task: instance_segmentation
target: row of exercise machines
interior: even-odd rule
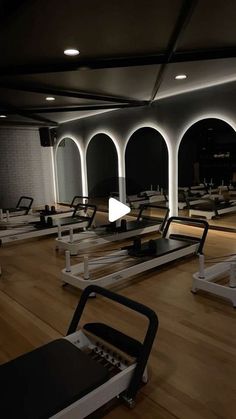
[[[54,206],[50,208],[47,204],[44,209],[39,211],[31,212],[32,198],[23,196],[20,199],[16,208],[9,210],[1,211],[0,224],[0,244],[2,245],[6,243],[37,237],[50,235],[57,233],[59,227],[61,231],[66,231],[73,227],[74,229],[87,228],[92,225],[97,209],[95,205],[86,205],[82,202],[87,202],[88,198],[80,196],[75,196],[72,201],[70,207],[62,210],[57,211]],[[29,205],[22,205],[23,201]]]
[[[236,189],[232,186],[222,185],[218,186],[210,185],[203,183],[199,185],[187,187],[180,187],[178,190],[178,206],[179,210],[188,209],[190,217],[202,217],[208,219],[217,218],[225,214],[236,212]],[[168,194],[163,189],[157,188],[157,190],[153,190],[153,189],[142,191],[135,195],[131,195],[127,196],[127,204],[133,209],[138,209],[142,204],[151,203],[157,203],[168,206]]]
[[[65,251],[66,257],[66,266],[61,275],[63,283],[72,285],[78,288],[83,289],[92,284],[103,286],[109,286],[120,282],[130,277],[178,259],[182,257],[196,253],[202,254],[208,228],[208,224],[203,220],[192,219],[180,217],[172,217],[168,220],[168,208],[152,204],[142,204],[136,219],[131,221],[121,220],[121,223],[110,223],[91,229],[96,213],[96,207],[88,204],[76,204],[76,200],[88,201],[88,198],[79,196],[74,198],[67,212],[56,212],[54,208],[48,208],[40,213],[41,220],[36,222],[40,227],[39,232],[43,235],[58,233],[56,240],[56,249]],[[208,291],[231,300],[235,307],[235,287],[232,283],[224,284],[217,283],[218,274],[209,280],[207,274],[204,278],[195,273],[192,288],[193,292],[200,289]],[[95,249],[110,242],[116,242],[132,238],[135,237],[133,244],[97,258],[90,258],[84,255],[84,260],[78,264],[71,266],[70,256],[77,255],[87,250]],[[200,238],[170,233],[171,227],[176,223],[191,224],[202,228],[202,234]],[[144,216],[145,209],[164,210],[164,216],[162,220]],[[154,232],[163,233],[160,238],[142,243],[139,236]],[[29,208],[18,205],[17,211],[12,211],[15,215],[12,219],[18,214],[17,218],[28,216]],[[39,235],[34,232],[24,231],[20,234],[17,227],[17,233],[13,234],[18,240]],[[217,273],[221,268],[217,265],[210,269]],[[114,272],[110,273],[108,268],[112,264]],[[69,234],[64,236],[61,233],[69,229]],[[97,275],[102,267],[103,275]],[[26,211],[28,213],[22,216],[22,211]],[[120,268],[121,263],[126,267]],[[228,268],[230,263],[225,262]],[[32,205],[29,197],[29,205]],[[7,239],[6,242],[13,241]],[[6,237],[4,236],[2,243]]]
[[[96,207],[88,204],[76,204],[76,200],[89,200],[84,197],[74,197],[70,208],[65,212],[56,212],[54,208],[47,208],[36,216],[40,219],[29,222],[23,226],[19,227],[19,223],[26,222],[25,217],[31,217],[29,213],[33,200],[27,197],[21,197],[16,208],[9,211],[10,217],[6,213],[1,224],[8,224],[12,227],[1,231],[1,244],[23,239],[58,233],[56,241],[56,249],[66,251],[66,267],[62,272],[62,281],[82,289],[94,283],[104,286],[108,286],[119,282],[129,277],[192,253],[199,251],[198,240],[194,243],[195,239],[178,235],[174,238],[177,242],[173,242],[173,235],[169,235],[169,230],[174,222],[189,223],[189,219],[179,217],[170,219],[165,227],[168,215],[168,208],[149,204],[142,204],[136,220],[130,221],[122,220],[120,224],[112,223],[95,228],[91,228],[96,214]],[[135,239],[133,245],[128,248],[121,249],[99,258],[89,259],[86,255],[82,263],[71,266],[70,255],[75,255],[87,249],[93,249],[111,242],[123,240],[158,231],[163,233],[162,242],[152,240],[147,243],[141,243],[140,237]],[[209,286],[207,276],[204,282],[201,276],[194,279],[193,289],[204,289],[216,294],[230,299],[235,307],[235,287],[216,283],[212,280]],[[144,210],[152,208],[164,210],[165,214],[163,221],[144,217]],[[122,263],[128,267],[109,273],[98,276],[97,271],[102,267],[104,272],[109,271],[108,266]],[[204,226],[202,221],[192,220],[192,224]],[[62,232],[69,229],[69,235],[63,237]],[[28,205],[21,203],[28,199]],[[188,246],[184,245],[187,239]],[[74,234],[74,230],[80,232]],[[194,285],[197,281],[198,287]]]
[[[158,328],[158,318],[155,312],[144,305],[100,287],[93,285],[85,289],[82,294],[65,338],[58,339],[35,350],[0,366],[1,383],[0,387],[1,395],[0,414],[2,418],[16,419],[41,419],[52,418],[81,419],[86,417],[113,399],[118,398],[130,407],[135,406],[135,398],[139,388],[148,381],[147,363]],[[95,294],[104,297],[145,317],[149,322],[142,341],[137,340],[116,328],[102,322],[92,322],[81,325],[81,318],[89,297]],[[121,234],[129,236],[135,227],[137,222],[132,225],[123,223],[114,235]],[[87,213],[92,207],[88,204],[78,203],[75,208],[74,218],[79,210],[83,210],[83,217],[88,217]],[[96,212],[92,210],[92,214],[86,222],[86,226],[82,223],[78,226],[82,229],[91,225]],[[17,210],[13,217],[20,217],[28,215]],[[113,223],[109,230],[109,237],[114,231],[115,227]],[[138,219],[138,230],[143,226],[142,219]],[[63,229],[60,223],[58,232],[60,238]],[[73,228],[78,228],[77,224],[73,224]],[[46,214],[47,218],[54,214]],[[42,212],[39,217],[45,216]],[[10,218],[5,214],[5,219]]]
[[[70,252],[73,254],[85,249],[102,245],[103,241],[96,243],[96,239],[85,232],[76,238],[76,246],[71,247],[73,243],[72,234],[66,239],[59,235],[55,245],[66,251],[67,265],[63,273],[62,280],[82,289],[84,289],[65,338],[58,339],[16,359],[0,366],[1,382],[0,386],[1,394],[0,415],[5,418],[44,419],[49,418],[82,419],[116,397],[133,407],[135,402],[135,397],[142,384],[148,381],[147,364],[158,327],[158,316],[149,308],[102,287],[106,287],[134,275],[175,260],[181,257],[199,253],[200,263],[199,273],[195,274],[194,293],[200,288],[200,281],[211,284],[216,273],[213,268],[205,269],[203,251],[209,224],[203,220],[191,220],[191,224],[201,230],[200,236],[171,233],[173,224],[189,224],[190,218],[172,217],[162,223],[159,229],[163,231],[162,237],[142,243],[139,236],[135,238],[133,244],[113,253],[91,261],[85,256],[82,264],[70,266]],[[142,342],[105,323],[98,322],[86,323],[78,329],[88,298],[93,295],[100,295],[113,301],[148,318],[148,326]],[[236,257],[223,261],[219,271],[224,274],[230,265],[231,286],[236,286]],[[105,271],[107,263],[112,263],[112,270],[116,269],[115,265],[121,261],[129,264],[122,269],[102,277],[96,276],[96,269]],[[122,240],[130,225],[123,222],[115,235],[121,235]],[[84,204],[83,210],[87,211],[89,204]],[[102,239],[104,240],[105,226],[102,231]],[[141,212],[140,219],[134,223],[143,221]],[[112,232],[107,231],[109,238]]]
[[[204,183],[199,185],[190,187],[185,187],[179,188],[178,193],[178,205],[179,209],[188,209],[190,217],[198,216],[199,217],[203,217],[209,220],[213,218],[217,218],[222,215],[231,213],[236,212],[236,190],[232,185],[228,186],[223,184],[219,186],[215,186],[211,183],[210,185]]]

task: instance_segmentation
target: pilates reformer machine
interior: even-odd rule
[[[74,209],[78,203],[88,203],[88,197],[79,196],[75,196],[72,201],[69,208],[65,208],[58,210],[53,206],[45,205],[44,209],[32,211],[33,198],[22,196],[19,200],[15,209],[8,209],[4,210],[0,209],[0,223],[2,226],[7,225],[10,227],[13,227],[18,225],[25,224],[35,221],[39,221],[41,215],[48,216],[53,216],[54,219],[63,217],[66,212],[68,216],[73,214]]]
[[[223,198],[223,193],[226,189],[224,186],[214,187],[213,183],[208,184],[202,183],[199,185],[187,187],[178,187],[178,208],[181,210],[185,208],[190,209],[191,206],[206,203],[206,199],[212,199],[216,198],[221,199]]]
[[[0,224],[0,244],[3,245],[3,244],[17,241],[21,240],[54,234],[58,232],[66,231],[73,227],[73,229],[82,229],[86,228],[91,227],[97,210],[95,205],[83,204],[78,204],[74,209],[72,215],[65,213],[60,214],[60,217],[56,214],[45,215],[43,212],[40,216],[40,220],[38,221],[25,222],[20,225],[18,224],[12,227],[11,225],[4,225]]]
[[[120,241],[136,236],[159,231],[162,232],[168,218],[169,208],[156,205],[147,204],[140,207],[139,213],[136,220],[130,221],[123,219],[121,221],[112,223],[92,229],[88,229],[80,233],[74,234],[73,231],[73,227],[71,227],[69,235],[65,236],[60,235],[55,239],[56,243],[55,245],[56,249],[65,251],[68,250],[71,255],[76,255],[81,251],[101,246],[111,242]],[[164,211],[164,217],[163,219],[145,216],[145,211],[150,209]]]
[[[202,253],[208,230],[208,225],[207,221],[182,217],[170,217],[167,222],[163,232],[163,236],[156,240],[150,240],[142,243],[140,237],[135,238],[132,245],[113,252],[104,256],[89,260],[88,256],[83,256],[83,262],[75,265],[71,265],[70,260],[70,252],[66,250],[66,267],[62,270],[61,279],[64,285],[69,284],[78,288],[83,289],[92,284],[100,285],[105,287],[116,284],[130,277],[147,271],[178,259],[198,253]],[[190,236],[183,234],[178,234],[170,233],[175,223],[178,223],[178,229],[182,225],[191,223],[192,226],[200,228],[201,236]]]
[[[178,193],[178,208],[181,210],[187,208],[188,208],[192,205],[201,203],[205,202],[204,199],[205,195],[199,194],[195,194],[190,191],[192,190],[179,190]]]
[[[215,194],[211,195],[208,195],[208,196],[204,198],[204,202],[192,204],[189,208],[189,215],[190,217],[195,216],[204,217],[208,219],[212,219],[214,217],[218,218],[220,215],[224,215],[224,214],[236,212],[236,202],[235,200],[231,200],[227,198],[224,198],[224,195],[220,195]]]
[[[32,207],[33,202],[33,198],[26,196],[21,196],[18,201],[15,208],[12,208],[0,209],[0,220],[4,219],[5,218],[24,215],[30,214],[29,213]]]
[[[157,190],[146,190],[139,193],[135,195],[128,195],[127,198],[127,205],[134,209],[139,209],[141,205],[146,204],[161,203],[166,203],[168,200],[166,195],[163,190],[163,188],[159,189],[159,187],[158,186]]]
[[[90,286],[82,294],[65,338],[58,339],[0,366],[1,393],[0,416],[5,419],[60,419],[83,419],[115,398],[125,402],[130,408],[135,406],[135,397],[141,385],[148,381],[147,364],[158,327],[158,319],[154,311],[139,303],[100,287]],[[86,323],[79,330],[78,327],[85,307],[91,293],[95,293],[131,310],[145,317],[148,321],[148,327],[142,343],[126,334],[104,323]]]
[[[192,292],[196,293],[200,290],[204,291],[211,294],[230,300],[232,303],[234,308],[236,308],[236,254],[228,258],[224,256],[206,259],[203,254],[199,254],[199,271],[194,274],[193,277]],[[206,267],[205,264],[207,263],[211,263],[215,262],[212,266]]]

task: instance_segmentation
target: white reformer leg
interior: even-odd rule
[[[70,241],[70,243],[73,243],[73,227],[71,227],[69,231]]]
[[[66,264],[66,272],[71,272],[71,267],[70,256],[70,252],[68,251],[65,252]]]
[[[235,309],[236,307],[236,257],[234,256],[222,262],[217,263],[207,268],[204,267],[204,256],[199,254],[199,272],[195,273],[193,276],[192,292],[197,294],[197,291],[202,290],[210,293],[217,296],[225,298],[231,301]],[[220,284],[218,281],[222,275],[228,275],[229,279],[227,284]]]

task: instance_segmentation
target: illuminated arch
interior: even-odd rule
[[[72,140],[76,145],[78,149],[80,157],[81,167],[81,176],[82,190],[83,196],[87,196],[88,194],[87,181],[87,173],[86,164],[85,153],[83,145],[81,144],[79,140],[72,135],[68,134],[69,135],[64,135],[58,139],[58,140],[55,146],[54,157],[54,182],[56,190],[57,198],[58,196],[58,184],[57,167],[56,163],[57,159],[57,154],[59,145],[63,140],[68,139]]]

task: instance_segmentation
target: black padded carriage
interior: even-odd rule
[[[0,367],[0,392],[1,396],[0,409],[0,417],[3,419],[46,419],[68,406],[88,393],[109,379],[109,374],[107,369],[90,358],[71,343],[64,339],[58,339],[46,345],[5,364]]]

